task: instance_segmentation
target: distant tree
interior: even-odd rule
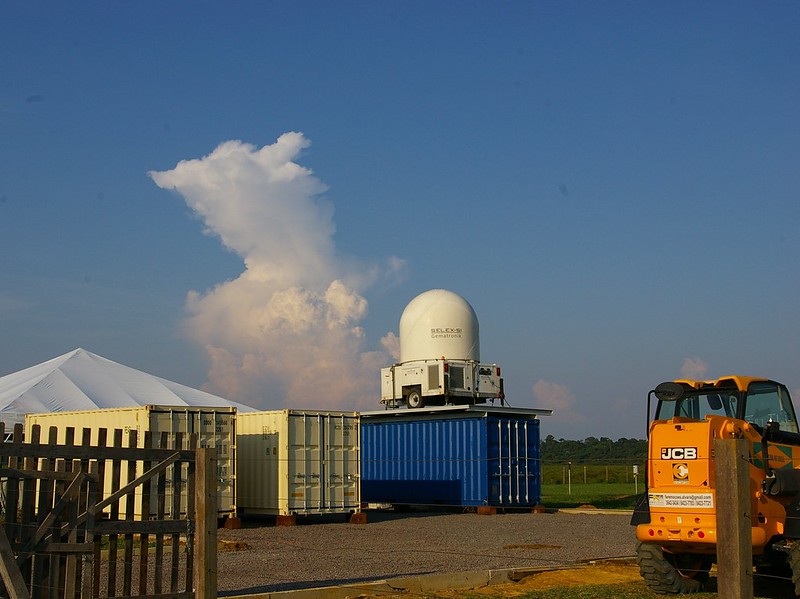
[[[541,459],[545,463],[588,462],[610,465],[642,463],[646,460],[647,452],[647,440],[622,438],[616,441],[606,437],[599,438],[589,437],[582,441],[557,439],[552,435],[548,435],[541,443]]]

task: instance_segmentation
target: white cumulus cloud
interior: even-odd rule
[[[334,240],[334,206],[322,196],[328,187],[295,160],[310,143],[301,133],[291,132],[280,136],[275,143],[259,148],[240,141],[226,141],[204,158],[181,161],[174,169],[148,173],[159,187],[176,191],[205,224],[207,234],[217,236],[225,247],[243,257],[244,269],[240,276],[203,293],[191,290],[187,297],[187,329],[191,337],[206,350],[210,360],[207,390],[266,410],[285,407],[354,410],[377,406],[379,390],[379,368],[390,359],[384,351],[365,351],[364,333],[359,324],[367,314],[368,303],[361,293],[373,281],[401,276],[406,266],[403,260],[391,256],[385,265],[363,264],[337,255]]]
[[[692,358],[687,356],[684,361],[680,371],[681,377],[690,380],[703,380],[707,376],[708,370],[708,364],[701,359],[696,357]]]
[[[553,409],[555,412],[568,411],[574,406],[576,399],[566,386],[542,380],[538,380],[533,386],[533,395],[538,404],[545,408]]]
[[[551,418],[555,421],[573,423],[580,422],[585,420],[584,416],[577,410],[577,401],[575,396],[567,386],[560,384],[543,380],[539,380],[533,386],[533,394],[537,407],[548,408],[553,410],[553,414]]]
[[[385,350],[389,353],[395,363],[400,362],[400,338],[393,332],[388,332],[381,340],[381,344]]]

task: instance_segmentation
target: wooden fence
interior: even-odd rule
[[[143,447],[138,449],[136,431],[130,431],[128,447],[122,447],[123,431],[116,429],[109,444],[108,431],[100,428],[95,445],[90,445],[91,431],[83,428],[80,442],[76,442],[74,429],[67,429],[65,444],[56,444],[57,430],[51,426],[47,441],[42,443],[40,427],[34,426],[24,443],[22,425],[16,425],[12,436],[0,425],[0,453],[0,479],[3,503],[3,524],[0,529],[0,594],[11,599],[89,599],[111,597],[157,597],[161,599],[210,599],[216,596],[216,459],[214,449],[169,449],[183,445],[180,437],[170,440],[165,434],[155,440],[150,432],[145,433]],[[197,447],[194,437],[188,447]]]

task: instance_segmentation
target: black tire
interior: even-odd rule
[[[674,554],[664,551],[658,546],[653,544],[637,542],[636,553],[636,560],[643,578],[647,586],[657,593],[662,594],[680,594],[700,592],[708,579],[712,561],[708,556],[692,554]]]
[[[788,556],[788,560],[791,570],[791,578],[794,585],[796,595],[800,594],[800,543],[794,541],[789,550]]]
[[[756,574],[771,578],[782,578],[788,580],[793,580],[793,571],[791,566],[789,553],[781,550],[770,549],[760,556],[754,556],[754,569]]]
[[[423,408],[425,405],[425,401],[421,394],[419,390],[414,389],[409,392],[407,396],[406,401],[408,408],[413,409]]]

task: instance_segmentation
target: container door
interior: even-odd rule
[[[150,426],[155,442],[160,445],[161,434],[167,434],[167,448],[176,449],[189,449],[191,435],[197,435],[199,447],[215,448],[217,456],[217,478],[218,484],[217,507],[219,513],[226,514],[235,512],[235,468],[233,451],[235,432],[235,413],[230,410],[177,409],[160,408],[150,411]],[[187,504],[186,489],[188,473],[187,468],[184,464],[181,472],[173,476],[168,468],[167,485],[171,487],[173,483],[182,485],[180,512],[185,513]],[[151,498],[151,506],[157,504]],[[178,447],[179,436],[181,440]]]
[[[200,421],[198,430],[194,431],[198,433],[200,447],[212,447],[216,448],[218,492],[218,512],[223,513],[235,513],[236,509],[235,476],[235,414],[228,411],[219,411],[214,410],[201,412],[198,416]]]
[[[271,425],[261,425],[261,434],[257,440],[253,437],[245,441],[246,458],[244,453],[239,453],[239,458],[243,458],[247,461],[240,462],[246,473],[244,482],[247,490],[245,507],[260,509],[279,509],[279,482],[277,473],[281,472],[279,434]],[[242,481],[237,481],[239,489],[243,488]],[[236,501],[241,504],[241,499]]]
[[[325,476],[322,450],[323,446],[322,441],[323,428],[320,424],[320,417],[313,415],[301,414],[289,414],[288,429],[288,448],[289,452],[288,475],[288,486],[289,490],[288,505],[290,512],[305,513],[318,511],[321,504],[321,482]]]
[[[191,416],[184,410],[151,409],[147,412],[149,416],[149,427],[153,434],[153,441],[159,447],[171,449],[186,449],[188,446]],[[165,472],[166,498],[165,510],[167,514],[173,515],[186,513],[188,499],[186,492],[188,473],[187,467],[183,464],[178,472],[170,465]],[[151,515],[155,515],[160,498],[156,487],[151,489]],[[176,495],[176,490],[179,486],[181,490],[180,495]],[[175,497],[179,497],[179,505],[176,501]],[[181,440],[178,445],[179,436]]]
[[[199,447],[216,449],[218,490],[217,501],[217,508],[219,513],[226,513],[235,512],[235,468],[233,451],[235,434],[235,415],[229,411],[223,410],[196,410],[191,408],[185,412],[177,411],[173,412],[173,431],[183,433],[184,439],[183,446],[188,449],[188,437],[193,434],[197,436]]]
[[[539,421],[531,419],[490,418],[488,430],[490,449],[490,478],[492,502],[500,506],[534,506],[540,502],[539,447]]]
[[[360,507],[358,476],[359,470],[358,452],[359,450],[357,421],[355,417],[342,414],[325,416],[325,440],[326,456],[325,461],[327,477],[324,493],[324,509],[331,512],[354,510]]]
[[[356,417],[336,414],[301,414],[291,414],[288,424],[289,454],[288,474],[289,490],[288,511],[298,513],[322,513],[343,512],[360,507],[358,444],[358,428]]]

